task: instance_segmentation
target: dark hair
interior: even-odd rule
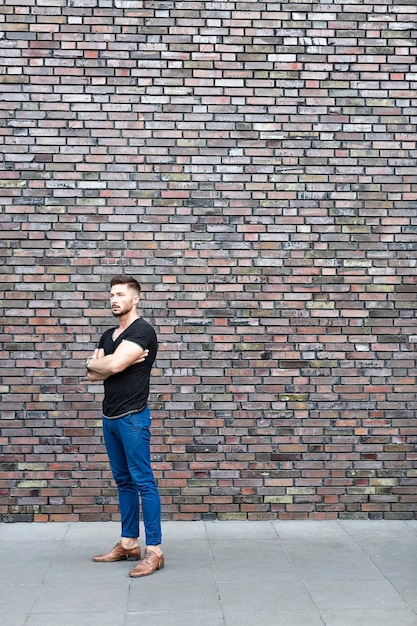
[[[141,291],[141,287],[135,278],[125,275],[122,274],[115,276],[111,279],[110,283],[110,287],[121,284],[128,285],[132,289],[139,295]]]

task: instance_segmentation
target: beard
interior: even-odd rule
[[[132,309],[132,307],[124,307],[126,308],[119,307],[113,308],[113,306],[111,310],[114,317],[119,317],[125,314],[130,312]]]

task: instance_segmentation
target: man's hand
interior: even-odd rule
[[[104,356],[104,350],[96,348],[90,357],[87,358],[85,365],[87,373],[87,376],[90,382],[99,382],[105,380],[109,375],[102,375],[97,372],[93,371],[90,367],[92,361]]]
[[[133,364],[137,364],[142,362],[145,360],[149,353],[149,350],[145,349],[142,354],[139,356],[137,360],[132,363]]]
[[[87,358],[86,363],[85,365],[87,369],[89,368],[89,364],[91,360],[96,359],[100,357],[104,356],[104,352],[102,349],[98,349],[98,348],[94,350],[93,354],[89,357]]]

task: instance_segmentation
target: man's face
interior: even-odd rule
[[[135,291],[131,289],[128,285],[120,284],[112,287],[110,293],[110,304],[113,315],[119,317],[130,312],[131,310],[136,308],[139,298]]]

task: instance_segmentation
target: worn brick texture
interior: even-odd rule
[[[87,383],[82,365],[104,330],[114,322],[107,305],[109,277],[121,271],[135,275],[143,286],[142,315],[156,326],[161,346],[153,375],[150,403],[153,416],[153,461],[162,496],[164,520],[416,518],[417,502],[416,342],[417,180],[416,168],[417,8],[415,0],[178,1],[89,0],[2,0],[0,7],[0,164],[2,280],[0,510],[3,521],[118,521],[117,495],[103,446],[100,408],[103,388]]]

